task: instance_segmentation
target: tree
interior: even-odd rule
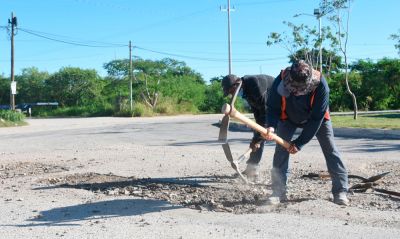
[[[284,21],[283,23],[290,29],[290,33],[285,32],[279,33],[274,32],[270,33],[266,42],[268,46],[279,45],[286,49],[289,53],[290,62],[301,59],[304,60],[313,66],[313,68],[318,68],[319,65],[323,64],[323,69],[330,70],[335,59],[332,57],[336,56],[335,51],[330,51],[325,48],[322,49],[322,62],[320,62],[319,53],[319,49],[323,41],[332,48],[337,44],[337,38],[331,31],[331,27],[326,26],[321,29],[321,38],[316,28],[312,28],[304,24],[296,25],[293,23]]]
[[[396,109],[400,108],[400,59],[391,59],[385,58],[376,62],[376,63],[370,60],[360,60],[352,65],[352,70],[361,75],[362,81],[362,85],[360,91],[360,99],[362,100],[360,104],[366,107],[366,109],[379,110],[392,109]]]
[[[155,61],[137,58],[133,63],[134,75],[134,90],[137,101],[139,96],[145,104],[154,110],[156,107],[160,97],[167,97],[174,100],[176,105],[185,102],[191,102],[198,108],[204,99],[205,83],[200,74],[194,71],[183,62],[168,58]],[[115,60],[104,65],[105,68],[110,75],[117,80],[123,80],[128,78],[129,62],[128,60]]]
[[[0,105],[6,105],[10,104],[10,80],[9,78],[4,76],[5,75],[0,75]]]
[[[354,113],[353,115],[354,119],[357,119],[358,108],[357,103],[357,99],[355,95],[352,91],[350,87],[349,80],[349,68],[347,50],[347,46],[349,35],[349,24],[350,14],[351,0],[325,0],[321,2],[321,7],[324,12],[332,13],[329,18],[333,23],[336,28],[338,46],[339,50],[343,55],[344,59],[345,71],[345,80],[347,92],[351,96],[353,104],[353,109]]]
[[[399,56],[400,54],[400,28],[398,31],[398,34],[392,34],[390,37],[391,39],[397,41],[397,43],[395,43],[395,47],[398,51]]]
[[[46,85],[46,81],[49,77],[49,72],[41,72],[35,67],[26,68],[22,69],[22,74],[15,77],[18,83],[17,86],[17,101],[20,103],[27,103],[42,102],[50,100],[49,99],[48,89]]]
[[[83,69],[71,67],[66,67],[61,69],[57,72],[53,74],[46,80],[46,84],[49,88],[49,92],[51,100],[58,101],[61,106],[85,106],[94,104],[101,100],[101,93],[104,83],[100,77],[95,70]]]
[[[329,78],[332,74],[336,74],[340,72],[344,67],[344,65],[342,62],[342,57],[338,55],[335,51],[326,49],[327,48],[322,48],[322,53],[323,57],[322,68],[326,77]],[[306,49],[300,49],[294,54],[289,56],[290,60],[290,63],[292,63],[296,60],[301,59],[305,60],[304,55],[308,53],[304,52],[308,50]],[[312,49],[312,53],[311,54],[313,57],[312,61],[314,62],[318,62],[318,58],[319,50],[315,49]]]

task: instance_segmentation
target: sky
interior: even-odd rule
[[[108,74],[102,65],[116,59],[127,59],[129,55],[128,43],[132,40],[133,50],[132,54],[143,59],[158,60],[169,57],[183,62],[203,76],[204,80],[208,81],[213,77],[228,75],[228,27],[227,12],[222,10],[227,8],[227,0],[0,0],[0,73],[8,77],[10,73],[11,50],[9,33],[6,28],[12,11],[18,20],[18,30],[15,36],[15,74],[20,74],[22,69],[35,66],[41,71],[53,73],[64,67],[79,67],[83,69],[95,69],[102,76]],[[275,76],[288,65],[288,51],[279,45],[267,46],[265,41],[271,32],[289,32],[283,21],[288,21],[298,24],[304,23],[312,27],[318,27],[318,21],[312,14],[319,4],[319,0],[231,0],[231,38],[232,72],[238,76],[263,73]],[[349,25],[348,55],[351,61],[368,58],[374,60],[386,57],[394,58],[399,56],[394,46],[395,42],[389,39],[390,34],[398,33],[400,26],[398,14],[400,7],[400,0],[355,0],[352,4]],[[327,24],[327,19],[322,18],[322,25]],[[294,14],[306,14],[295,18]]]

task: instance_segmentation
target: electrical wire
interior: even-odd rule
[[[253,2],[239,3],[234,5],[240,6],[244,6],[261,5],[275,3],[288,2],[292,2],[296,0],[269,0],[265,1],[257,1]]]
[[[172,53],[165,52],[148,49],[141,47],[137,46],[133,46],[137,49],[141,50],[155,53],[163,55],[170,56],[185,58],[195,60],[209,61],[224,62],[228,60],[226,59],[219,58],[215,58],[197,57],[184,55]],[[270,58],[250,59],[237,59],[231,60],[234,62],[261,62],[277,60],[284,59],[288,58],[286,57],[277,57],[275,58]]]
[[[51,34],[36,32],[32,30],[21,28],[17,28],[18,30],[34,36],[38,37],[57,42],[73,45],[78,46],[90,47],[105,48],[125,47],[129,46],[126,44],[106,43],[100,43],[100,41],[98,45],[89,44],[84,42],[74,41],[68,41],[61,39],[57,39],[53,37],[45,36],[45,34],[50,35],[52,35]]]

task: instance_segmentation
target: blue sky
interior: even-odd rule
[[[62,67],[70,66],[97,70],[101,76],[107,75],[102,64],[115,59],[129,58],[129,51],[127,45],[130,39],[134,45],[141,48],[133,48],[133,54],[142,58],[156,60],[168,57],[183,61],[200,74],[208,81],[212,77],[228,74],[227,17],[227,13],[220,10],[220,6],[227,6],[227,0],[6,0],[0,0],[0,26],[6,26],[12,11],[18,19],[18,27],[21,29],[15,37],[15,71],[18,75],[23,68],[35,66],[41,71],[56,72]],[[276,76],[288,63],[287,51],[279,46],[268,47],[265,42],[270,32],[280,32],[288,30],[282,22],[287,21],[306,24],[317,27],[318,23],[314,17],[304,16],[293,18],[296,13],[313,13],[314,8],[318,7],[318,0],[230,0],[235,9],[231,14],[232,46],[232,73],[239,75],[264,73]],[[398,13],[400,6],[400,0],[355,0],[352,5],[348,49],[350,59],[379,59],[383,57],[398,57],[393,40],[389,39],[390,34],[397,33],[400,28]],[[10,40],[6,29],[0,27],[0,74],[10,76]],[[73,45],[49,40],[29,34],[26,31],[57,40],[87,45],[95,47]],[[327,19],[322,19],[323,26]]]

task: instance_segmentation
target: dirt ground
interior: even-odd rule
[[[338,139],[351,174],[366,178],[387,172],[389,173],[366,190],[354,190],[348,194],[352,204],[348,207],[340,207],[331,202],[330,179],[325,177],[326,173],[323,160],[313,163],[316,158],[321,158],[320,153],[312,154],[318,146],[314,141],[308,151],[293,158],[291,162],[291,174],[289,178],[289,201],[277,206],[265,206],[265,200],[270,194],[268,162],[264,163],[262,174],[263,182],[257,185],[249,185],[232,176],[234,172],[230,167],[215,139],[208,139],[218,131],[212,124],[219,116],[208,116],[196,121],[195,116],[180,118],[143,119],[132,122],[125,119],[116,122],[113,118],[83,121],[74,120],[61,123],[50,120],[33,120],[27,128],[6,129],[2,143],[11,142],[27,146],[23,149],[2,147],[0,153],[0,176],[2,191],[2,206],[14,223],[3,218],[0,227],[5,229],[9,238],[23,238],[27,231],[37,231],[40,225],[56,225],[65,224],[64,230],[55,230],[51,236],[70,238],[81,235],[85,238],[91,238],[90,234],[80,234],[66,225],[89,220],[91,227],[107,228],[102,220],[112,223],[102,212],[107,209],[87,206],[90,215],[81,216],[71,215],[69,205],[78,198],[85,201],[82,205],[103,201],[132,199],[150,202],[166,202],[177,214],[168,220],[168,229],[164,226],[153,227],[156,223],[147,222],[143,215],[152,213],[138,213],[127,217],[128,222],[135,222],[136,228],[150,227],[149,231],[139,231],[138,238],[157,238],[156,232],[167,233],[163,238],[204,238],[202,233],[195,234],[180,231],[168,233],[175,226],[169,223],[179,216],[180,208],[186,208],[183,214],[203,213],[218,228],[213,233],[203,228],[213,238],[241,237],[246,227],[232,231],[222,233],[228,226],[215,222],[219,217],[226,218],[234,217],[239,221],[264,219],[266,215],[275,219],[281,216],[288,217],[287,222],[296,217],[294,227],[297,232],[275,232],[277,236],[292,238],[329,235],[333,238],[354,237],[373,238],[378,235],[383,238],[393,238],[400,230],[400,197],[386,193],[400,192],[400,163],[398,159],[400,147],[399,140],[350,139]],[[341,232],[335,227],[326,231],[308,231],[296,224],[299,217],[311,221],[318,229],[322,220],[327,220],[329,224],[350,226]],[[240,140],[232,141],[235,157],[246,147],[248,134],[237,132],[229,136]],[[253,223],[254,232],[246,234],[251,238],[269,238],[272,229],[266,229],[258,223]],[[191,137],[191,130],[203,127],[213,132],[197,133],[199,137]],[[175,127],[181,129],[180,133],[186,137],[179,140],[179,136],[172,135]],[[350,186],[362,183],[361,179],[349,178]],[[273,144],[266,145],[266,154],[273,152]],[[189,216],[191,223],[204,223],[199,219]],[[155,139],[151,129],[155,132],[166,131]],[[119,232],[100,238],[118,237]],[[186,225],[195,232],[200,229]],[[53,209],[44,209],[53,203]],[[135,219],[135,215],[140,215],[141,219]],[[192,156],[201,152],[202,156]],[[374,150],[369,149],[374,144]]]

